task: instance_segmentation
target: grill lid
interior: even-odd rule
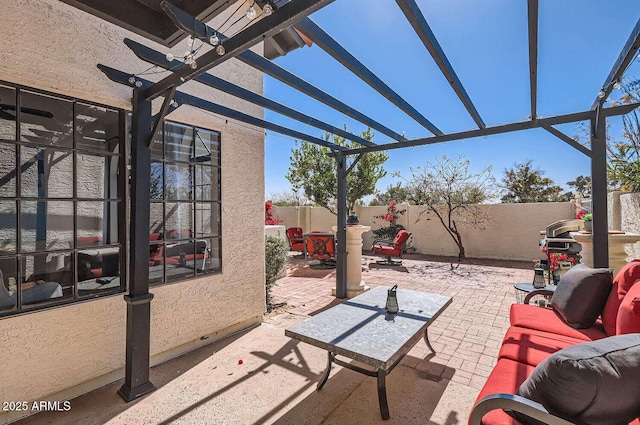
[[[546,237],[549,238],[565,237],[569,237],[569,232],[576,232],[584,229],[584,221],[575,219],[571,219],[569,220],[563,220],[557,221],[547,226],[546,231]]]

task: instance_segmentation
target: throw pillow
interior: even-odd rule
[[[633,286],[636,281],[640,280],[640,260],[636,259],[626,264],[617,274],[614,279],[612,290],[608,298],[602,313],[602,320],[603,326],[607,334],[611,336],[616,334],[616,327],[618,310],[628,290]]]
[[[628,291],[621,304],[617,315],[616,330],[616,334],[620,335],[632,333],[640,333],[640,282],[638,282]]]
[[[567,271],[561,279],[551,299],[551,307],[569,326],[580,329],[592,327],[603,309],[612,287],[612,270],[603,268],[594,269],[582,264],[574,267]]]
[[[628,424],[640,415],[640,334],[630,334],[604,338],[596,341],[580,344],[560,350],[540,363],[516,391],[518,395],[542,404],[551,413],[575,424],[606,425]],[[524,424],[536,424],[540,422],[515,412],[509,413]]]

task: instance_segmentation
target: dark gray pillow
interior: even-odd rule
[[[551,299],[551,305],[555,312],[568,324],[576,329],[588,328],[593,326],[598,317],[602,312],[612,287],[612,269],[604,268],[590,268],[582,264],[574,267],[567,271],[561,279]]]
[[[580,344],[560,350],[540,363],[518,389],[517,394],[541,404],[553,414],[576,424],[603,425],[627,424],[640,415],[640,334],[626,334]],[[521,422],[528,425],[539,422],[515,412],[509,413]]]

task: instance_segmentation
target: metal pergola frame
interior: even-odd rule
[[[118,392],[128,402],[153,390],[155,386],[149,381],[150,303],[153,297],[149,291],[148,268],[148,248],[150,145],[166,114],[176,108],[173,100],[262,128],[328,147],[336,161],[338,181],[337,208],[338,212],[336,298],[346,298],[346,177],[363,155],[370,152],[425,145],[538,128],[542,128],[591,158],[594,259],[594,267],[608,267],[606,149],[606,118],[627,113],[638,107],[639,103],[605,108],[604,103],[615,82],[619,81],[640,47],[640,19],[636,24],[591,108],[585,111],[546,118],[537,118],[537,101],[538,0],[528,0],[528,31],[531,110],[530,120],[491,127],[486,126],[420,10],[415,0],[395,0],[399,7],[478,127],[474,130],[445,134],[312,21],[308,16],[334,0],[294,0],[283,5],[231,38],[219,34],[226,51],[221,54],[214,49],[199,57],[197,69],[179,65],[179,61],[167,62],[163,54],[126,38],[125,43],[142,60],[171,70],[171,74],[157,83],[138,79],[140,87],[128,81],[132,74],[102,65],[97,65],[111,80],[133,87],[131,206],[131,225],[129,292],[125,297],[127,304],[127,334],[125,383]],[[411,141],[248,49],[263,39],[291,25],[407,114],[435,135]],[[219,78],[205,73],[232,56],[393,139],[392,143],[376,144]],[[328,132],[342,136],[361,145],[356,148],[347,148],[178,91],[180,85],[191,79]],[[215,29],[165,1],[160,6],[173,22],[186,33],[207,43]],[[590,148],[576,142],[552,126],[581,121],[590,121]],[[151,101],[158,97],[165,97],[160,112],[152,116]]]

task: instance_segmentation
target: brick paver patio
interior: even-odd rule
[[[429,328],[430,341],[438,354],[434,357],[426,355],[431,353],[421,340],[402,364],[441,378],[480,389],[494,366],[500,344],[508,327],[510,306],[515,300],[513,284],[517,282],[528,282],[533,278],[532,264],[525,262],[471,261],[459,265],[420,255],[412,255],[405,259],[402,266],[390,267],[375,264],[376,256],[363,255],[363,280],[369,287],[398,285],[402,288],[453,296],[453,303]],[[331,290],[335,285],[335,270],[314,270],[309,268],[307,260],[292,259],[286,277],[279,280],[273,290],[275,302],[287,302],[287,311],[272,318],[273,323],[291,323],[284,315],[303,318],[337,302],[331,295]]]

